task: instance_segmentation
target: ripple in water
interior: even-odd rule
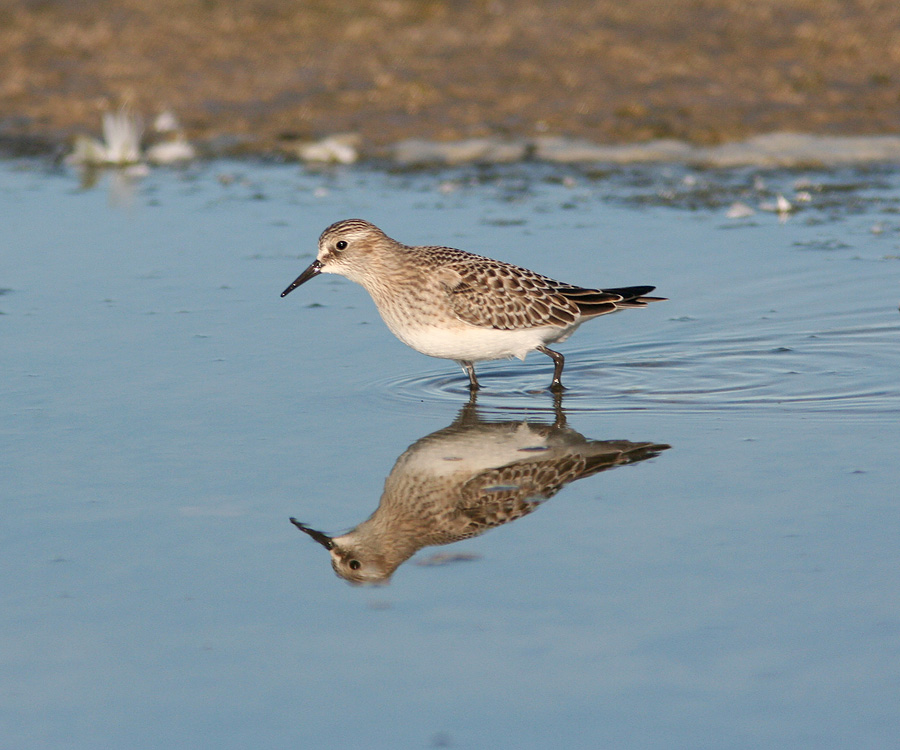
[[[678,411],[754,413],[766,410],[829,414],[839,413],[896,419],[900,411],[900,380],[897,375],[900,364],[900,325],[883,323],[869,326],[857,325],[820,330],[784,330],[784,325],[752,336],[725,336],[696,331],[682,340],[633,342],[604,349],[562,349],[566,356],[564,405],[567,411],[596,412],[629,410]],[[477,370],[483,387],[478,394],[479,406],[496,409],[552,411],[552,395],[548,388],[553,368],[543,365],[535,355],[529,355],[527,362],[482,363]],[[458,404],[469,398],[468,380],[449,360],[440,370],[412,373],[371,382],[371,390],[390,402],[420,406],[425,402]]]

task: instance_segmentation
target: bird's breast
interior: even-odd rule
[[[366,286],[387,326],[396,337],[412,348],[428,356],[470,362],[512,358],[524,359],[527,353],[539,346],[567,336],[577,325],[565,330],[557,326],[544,326],[516,329],[499,329],[477,326],[459,319],[449,303],[446,288],[423,277],[419,283],[406,282],[402,283],[392,279],[382,279],[381,283]]]

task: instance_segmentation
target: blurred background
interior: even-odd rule
[[[297,142],[339,133],[355,133],[368,151],[411,137],[442,141],[487,136],[523,138],[540,132],[606,143],[672,138],[708,145],[774,131],[861,135],[896,132],[900,111],[900,4],[892,0],[582,0],[566,3],[537,0],[356,0],[329,3],[321,0],[0,0],[0,136],[8,149],[45,149],[86,130],[97,131],[100,115],[126,102],[148,117],[166,109],[177,113],[191,139],[218,153],[271,153]]]

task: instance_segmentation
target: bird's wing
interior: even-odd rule
[[[585,468],[585,458],[574,452],[572,455],[537,461],[529,460],[515,463],[482,472],[465,483],[461,489],[460,513],[469,519],[478,528],[489,528],[507,523],[529,513],[545,500],[553,496],[567,483],[580,477]]]
[[[449,305],[459,319],[476,326],[506,330],[547,326],[567,326],[575,323],[582,314],[597,314],[614,311],[619,295],[567,285],[523,268],[462,252],[441,247],[442,261],[441,284],[446,291]]]

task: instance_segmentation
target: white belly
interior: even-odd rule
[[[434,357],[473,362],[517,357],[523,360],[528,352],[543,344],[564,338],[562,329],[551,326],[513,330],[504,330],[463,326],[450,328],[427,326],[405,327],[401,330],[396,329],[388,323],[389,327],[400,340],[423,354]],[[567,336],[572,331],[565,331]]]

